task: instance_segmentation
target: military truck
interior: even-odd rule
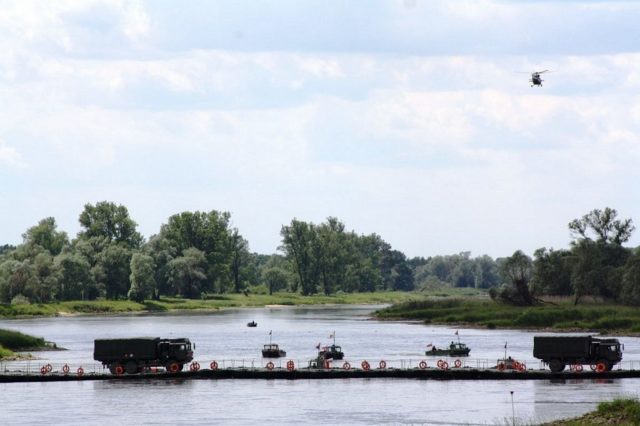
[[[590,336],[534,336],[534,341],[533,356],[548,364],[552,372],[562,372],[567,365],[578,365],[588,364],[598,371],[610,371],[614,365],[621,361],[623,345],[616,339],[611,338],[603,339]]]
[[[142,372],[154,367],[164,367],[166,371],[174,373],[182,370],[184,365],[193,359],[192,345],[188,338],[165,339],[158,337],[154,338],[96,339],[94,343],[94,359],[101,362],[103,366],[108,367],[112,374],[120,375],[125,373],[134,374]]]

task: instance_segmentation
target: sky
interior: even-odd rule
[[[23,232],[43,218],[54,217],[60,229],[74,237],[80,229],[77,219],[86,204],[107,201],[126,206],[145,238],[157,233],[170,216],[184,211],[226,211],[253,251],[270,255],[281,245],[280,228],[296,219],[318,223],[333,215],[358,234],[375,233],[409,257],[457,254],[508,256],[519,249],[530,255],[539,248],[567,249],[572,239],[566,224],[594,209],[615,208],[621,217],[640,221],[640,1],[389,0],[251,1],[124,1],[118,0],[0,1],[0,187],[0,244],[21,244]],[[545,69],[543,87],[530,87],[528,72]],[[640,246],[640,229],[627,245]]]

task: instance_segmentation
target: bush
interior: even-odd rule
[[[38,348],[46,346],[45,339],[28,335],[15,331],[3,329],[0,329],[0,346],[14,351],[18,351],[24,349]]]

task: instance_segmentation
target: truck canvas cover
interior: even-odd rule
[[[590,349],[591,336],[551,336],[547,337],[537,336],[534,339],[534,357],[544,359],[553,358],[576,357],[585,357],[589,355]]]
[[[104,361],[110,361],[119,360],[125,357],[130,357],[140,359],[152,359],[156,357],[156,350],[158,343],[161,339],[157,337],[155,338],[138,338],[116,339],[96,339],[94,346],[94,360]]]

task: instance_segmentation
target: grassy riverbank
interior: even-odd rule
[[[15,331],[3,329],[0,329],[0,359],[15,358],[16,356],[15,352],[24,351],[32,351],[49,348],[51,346],[42,338],[29,335]]]
[[[610,402],[603,402],[599,404],[597,410],[577,418],[558,421],[546,424],[545,426],[557,426],[612,425],[640,425],[640,402],[636,399],[628,398],[630,399],[617,399]]]
[[[575,306],[568,300],[531,307],[519,307],[497,303],[488,299],[468,298],[453,298],[442,300],[419,300],[398,303],[377,312],[376,317],[383,319],[401,319],[420,320],[426,323],[464,325],[490,328],[530,328],[534,329],[549,328],[560,330],[592,330],[602,332],[640,332],[640,309],[624,306],[594,303]]]
[[[421,293],[393,292],[376,292],[372,293],[360,293],[342,294],[327,296],[323,295],[303,296],[299,294],[287,293],[279,293],[271,295],[251,294],[247,296],[240,294],[210,295],[198,300],[163,297],[159,300],[151,300],[139,303],[126,300],[114,301],[101,300],[95,301],[74,301],[44,304],[32,304],[0,305],[0,317],[9,318],[39,316],[56,316],[80,314],[105,314],[159,312],[199,310],[215,310],[227,308],[250,307],[260,307],[272,305],[283,305],[287,306],[302,305],[335,304],[375,304],[396,303],[425,298],[427,294]]]

